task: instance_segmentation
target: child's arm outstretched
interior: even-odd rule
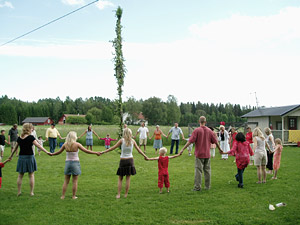
[[[149,157],[145,158],[147,161],[152,161],[160,159],[158,158],[160,157],[148,158]]]
[[[181,156],[180,152],[179,154],[174,155],[172,156],[168,156],[169,159],[171,159]]]
[[[122,142],[122,139],[120,139],[115,145],[110,148],[106,150],[101,152],[101,154],[103,154],[111,151],[121,146]]]

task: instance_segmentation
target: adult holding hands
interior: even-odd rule
[[[157,153],[157,150],[163,147],[162,142],[162,137],[160,136],[164,135],[162,136],[167,137],[162,131],[159,127],[159,125],[156,125],[156,129],[153,134],[152,137],[149,138],[150,141],[155,135],[155,139],[153,144],[153,148],[155,148],[155,153]]]
[[[72,192],[73,192],[72,199],[77,199],[76,195],[78,184],[78,177],[81,173],[81,168],[78,155],[79,149],[84,152],[88,154],[95,154],[99,156],[102,154],[99,152],[94,152],[87,149],[83,147],[80,143],[76,142],[77,138],[77,136],[76,132],[72,131],[70,132],[69,132],[66,138],[66,142],[64,143],[59,151],[51,154],[52,156],[61,154],[65,149],[66,151],[66,157],[64,175],[65,173],[65,178],[63,186],[61,199],[65,199],[65,195],[71,176],[73,176],[72,183],[73,181],[73,185]]]
[[[100,153],[103,154],[109,152],[119,147],[121,147],[121,153],[119,167],[117,171],[117,175],[119,176],[118,183],[118,192],[116,196],[117,199],[119,199],[121,194],[123,177],[126,176],[126,184],[125,193],[124,197],[126,198],[128,194],[130,186],[130,179],[131,175],[135,175],[136,174],[136,170],[134,164],[133,156],[132,152],[134,146],[138,152],[142,155],[143,155],[145,159],[149,159],[148,158],[137,145],[135,141],[132,138],[132,132],[129,128],[125,128],[123,131],[123,138],[118,141],[114,146]]]
[[[97,136],[98,139],[100,139],[100,138],[97,133],[93,130],[92,131],[92,127],[93,126],[89,125],[87,130],[82,133],[78,138],[79,139],[84,135],[86,134],[86,147],[87,145],[86,149],[89,149],[89,146],[91,151],[92,151],[93,145],[93,134]]]
[[[33,125],[30,123],[24,123],[22,130],[22,133],[20,137],[18,137],[17,142],[8,160],[11,161],[14,154],[18,149],[19,145],[20,147],[19,157],[18,159],[17,168],[16,170],[19,174],[17,181],[18,191],[17,197],[21,195],[21,191],[22,181],[24,174],[28,172],[29,176],[30,190],[30,195],[33,196],[34,194],[34,183],[35,185],[34,173],[37,169],[37,166],[35,158],[32,149],[33,144],[44,152],[51,156],[51,153],[50,153],[39,144],[36,140],[31,134],[33,130]]]
[[[147,127],[145,127],[145,123],[143,122],[142,121],[141,126],[137,131],[136,136],[134,137],[135,139],[137,135],[140,134],[139,139],[139,147],[140,149],[143,144],[144,148],[144,153],[146,153],[147,138],[149,135],[149,131]]]
[[[46,136],[46,141],[50,140],[49,141],[49,145],[51,154],[52,153],[54,153],[57,143],[57,137],[60,137],[60,139],[64,139],[66,138],[62,138],[60,134],[56,128],[55,127],[55,123],[52,123],[50,129],[49,127],[46,131],[45,138]]]
[[[210,150],[211,144],[216,144],[221,154],[222,152],[216,136],[212,130],[206,126],[206,118],[202,115],[199,120],[200,126],[194,130],[191,136],[188,141],[180,152],[181,155],[185,149],[192,143],[195,143],[195,174],[194,187],[193,191],[201,191],[202,178],[202,174],[204,171],[205,185],[205,189],[210,189],[211,185],[211,178],[210,155]]]
[[[172,132],[171,139],[171,143],[170,154],[174,154],[173,153],[174,144],[176,143],[176,152],[174,153],[178,154],[179,145],[180,135],[182,135],[182,139],[185,140],[184,135],[180,127],[178,127],[178,123],[176,121],[174,124],[174,128],[173,126],[168,133],[167,137],[166,137],[167,139]]]

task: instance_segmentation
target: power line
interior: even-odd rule
[[[13,39],[0,45],[0,47],[1,47],[14,41],[23,37],[40,29],[57,21],[74,13],[92,4],[94,4],[94,3],[99,1],[100,0],[96,0],[83,6],[73,11],[62,16],[47,23],[28,32]]]

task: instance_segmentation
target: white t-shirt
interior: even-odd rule
[[[147,139],[147,134],[149,131],[147,127],[140,127],[137,132],[141,133],[140,134],[140,137],[138,138],[143,139]]]

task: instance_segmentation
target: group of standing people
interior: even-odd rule
[[[18,190],[18,196],[21,195],[22,180],[25,173],[29,173],[30,187],[30,195],[34,195],[34,173],[37,169],[35,158],[32,149],[33,145],[50,156],[60,155],[66,149],[66,155],[65,168],[64,172],[65,176],[61,199],[65,199],[65,194],[72,175],[73,179],[72,198],[76,200],[78,177],[81,173],[81,169],[78,154],[79,150],[89,154],[93,154],[100,156],[117,148],[121,148],[120,163],[116,174],[118,175],[118,190],[116,198],[121,198],[122,182],[126,176],[125,197],[127,197],[130,186],[130,177],[136,174],[132,152],[134,147],[146,160],[158,160],[158,186],[162,194],[163,183],[169,192],[170,184],[168,170],[169,159],[176,158],[183,154],[184,150],[192,144],[195,146],[195,169],[194,186],[193,191],[202,191],[202,174],[204,174],[205,186],[207,190],[211,188],[211,171],[210,158],[211,148],[212,144],[217,146],[221,155],[231,155],[235,156],[237,168],[236,180],[239,182],[238,187],[243,189],[243,172],[250,162],[250,156],[254,155],[254,164],[257,168],[258,183],[266,183],[266,173],[265,166],[267,165],[268,159],[265,147],[269,149],[270,153],[275,153],[273,166],[275,171],[273,179],[277,179],[277,171],[279,170],[282,147],[280,139],[276,139],[272,150],[268,142],[272,141],[272,135],[265,138],[259,128],[255,128],[253,134],[251,135],[249,129],[246,138],[242,132],[234,134],[234,139],[231,150],[225,151],[225,144],[221,141],[225,141],[227,136],[225,128],[221,127],[219,137],[209,128],[206,125],[206,118],[202,115],[199,120],[200,127],[196,128],[192,133],[187,142],[178,154],[180,134],[184,140],[184,134],[176,122],[166,136],[157,126],[151,139],[155,136],[157,141],[153,145],[159,149],[159,157],[152,158],[148,158],[144,152],[140,148],[141,145],[146,146],[146,141],[140,138],[140,146],[137,145],[130,129],[126,127],[123,132],[123,137],[111,148],[110,143],[106,143],[106,150],[101,152],[95,152],[83,147],[78,141],[76,132],[69,132],[64,143],[58,152],[54,152],[50,146],[50,153],[40,144],[32,134],[34,127],[30,123],[24,123],[21,136],[17,138],[16,144],[10,156],[2,165],[11,160],[13,156],[20,146],[20,151],[16,171],[19,173],[17,182]],[[172,132],[172,139],[170,152],[172,155],[174,146],[176,143],[176,155],[170,156],[166,156],[167,149],[161,146],[161,134],[167,138]],[[87,139],[91,138],[94,133],[99,139],[100,137],[89,127],[80,137],[87,133]],[[144,123],[137,133],[146,133],[146,140],[149,135]],[[56,138],[53,134],[56,129],[48,131],[47,139]],[[247,139],[250,140],[250,135],[253,142],[253,149]],[[87,142],[87,146],[92,146],[92,142]],[[54,123],[49,129],[56,128]],[[63,139],[57,131],[56,135]],[[109,134],[105,139],[110,139]],[[266,132],[271,132],[267,128]]]

